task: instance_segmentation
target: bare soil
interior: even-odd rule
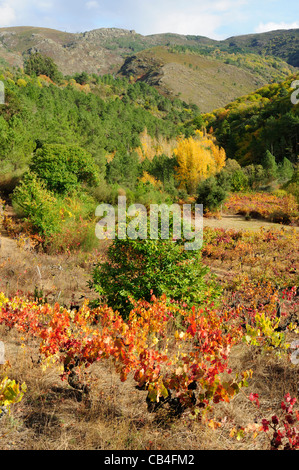
[[[221,228],[227,230],[232,229],[236,230],[251,231],[258,232],[262,227],[266,229],[279,229],[284,226],[287,229],[294,229],[299,230],[299,227],[292,227],[285,225],[270,222],[262,220],[247,220],[243,217],[238,215],[230,215],[224,214],[221,219],[211,218],[204,218],[204,227],[217,228]]]

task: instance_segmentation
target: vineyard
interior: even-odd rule
[[[1,388],[1,409],[7,411],[1,419],[1,446],[5,448],[22,447],[25,438],[27,448],[83,448],[160,449],[199,449],[206,448],[243,449],[296,449],[299,445],[298,412],[295,404],[298,391],[298,361],[296,347],[299,329],[298,320],[298,260],[295,255],[299,247],[298,230],[290,228],[252,232],[205,228],[202,261],[210,270],[209,277],[221,281],[221,296],[217,298],[206,296],[200,306],[153,296],[149,301],[131,299],[132,308],[127,318],[108,306],[91,307],[87,299],[79,309],[69,309],[59,304],[49,305],[44,299],[18,295],[8,298],[2,293],[0,300],[0,323],[1,338],[7,346],[8,363],[4,366]],[[113,430],[119,429],[117,443],[112,438]],[[87,430],[92,424],[94,432]]]
[[[296,198],[291,194],[280,197],[274,194],[251,193],[247,194],[234,194],[225,204],[225,208],[228,213],[238,214],[250,218],[257,218],[283,224],[298,224],[298,214]]]
[[[38,52],[26,55],[23,69],[1,65],[0,82],[5,88],[5,99],[0,106],[0,410],[0,450],[36,450],[292,450],[299,449],[299,263],[299,237],[298,104],[294,104],[294,85],[298,77],[297,68],[278,69],[282,58],[294,61],[291,37],[282,35],[281,54],[266,61],[250,53],[256,47],[269,53],[257,40],[256,45],[218,44],[210,75],[200,68],[212,46],[198,48],[198,38],[190,36],[194,49],[172,43],[170,34],[154,52],[167,52],[169,71],[174,56],[179,57],[181,70],[185,69],[193,94],[205,96],[204,88],[191,78],[203,74],[211,95],[213,78],[218,87],[223,71],[230,72],[221,85],[243,96],[206,114],[179,92],[166,96],[143,80],[144,74],[158,78],[155,59],[148,74],[139,59],[153,53],[147,50],[127,60],[128,73],[98,74],[84,71],[64,76],[53,59]],[[254,70],[264,78],[284,81],[270,84],[248,94],[246,82],[230,76],[243,77]],[[144,49],[146,42],[134,35],[120,39],[115,50],[107,38],[105,43],[110,53],[120,48],[122,57],[128,48]],[[203,209],[203,244],[186,243],[194,221],[194,243],[197,239],[197,204]],[[153,205],[158,208],[156,231],[151,231]],[[177,224],[176,209],[182,209],[183,216]],[[185,89],[182,72],[176,81]],[[128,209],[119,206],[125,198]],[[169,231],[164,237],[166,217]]]

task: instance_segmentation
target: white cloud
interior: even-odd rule
[[[230,10],[234,10],[234,9],[247,4],[249,0],[219,0],[217,1],[207,5],[209,9],[214,11],[217,12],[222,12]]]
[[[247,4],[247,0],[219,0],[208,2],[205,0],[198,0],[186,3],[184,0],[152,0],[146,3],[144,2],[138,3],[133,0],[127,0],[131,5],[130,14],[133,21],[138,22],[138,27],[132,25],[132,28],[143,34],[150,34],[170,32],[181,34],[190,34],[207,36],[217,39],[222,39],[216,32],[223,24],[229,24],[233,21],[238,21],[241,6]],[[124,19],[129,20],[129,16],[124,7],[121,11]],[[132,7],[134,3],[134,11]]]
[[[1,4],[0,2],[0,27],[12,26],[16,19],[16,14],[14,9],[6,2],[2,2]]]
[[[87,9],[91,9],[98,8],[99,6],[98,2],[96,1],[90,0],[92,1],[88,1],[86,4]]]
[[[0,27],[15,26],[44,26],[73,32],[89,30],[102,27],[116,27],[136,30],[139,34],[173,33],[206,36],[215,39],[223,39],[231,35],[270,31],[277,29],[288,29],[299,28],[298,20],[287,15],[279,0],[266,0],[262,2],[258,0],[192,0],[188,2],[183,0],[51,0],[0,0]],[[288,0],[289,11],[293,11],[291,5],[296,4],[296,0]]]
[[[270,22],[265,24],[261,22],[255,30],[255,32],[260,33],[278,30],[289,29],[295,29],[299,28],[299,22],[288,23],[282,22],[280,23]]]
[[[53,3],[48,1],[43,1],[38,3],[38,8],[42,11],[47,11],[52,9],[53,7]]]
[[[204,13],[200,13],[195,15],[191,13],[169,13],[156,18],[152,18],[151,22],[143,25],[144,34],[165,33],[165,32],[181,34],[190,34],[206,36],[215,36],[215,31],[221,24],[221,19],[215,15]]]
[[[42,26],[71,31],[82,31],[102,27],[118,27],[128,29],[133,29],[142,34],[169,33],[201,35],[216,39],[224,39],[223,35],[219,36],[219,31],[223,25],[227,27],[241,20],[240,15],[243,6],[249,3],[249,0],[195,0],[188,2],[183,0],[84,0],[50,0],[0,0],[0,26]]]

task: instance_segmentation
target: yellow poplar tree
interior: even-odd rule
[[[161,181],[157,180],[154,176],[150,175],[148,172],[144,171],[143,174],[142,179],[141,177],[140,181],[145,184],[149,183],[150,184],[154,187],[157,188],[161,188],[162,186],[162,185]]]
[[[171,158],[173,153],[173,150],[176,145],[176,139],[171,139],[169,140],[162,136],[157,137],[159,138],[151,137],[146,128],[140,135],[141,146],[135,149],[141,161],[148,158],[151,162],[155,156],[159,156],[163,154]]]
[[[205,135],[200,131],[196,131],[195,137],[191,137],[179,140],[178,144],[174,151],[174,152],[178,160],[177,177],[182,187],[185,187],[190,194],[195,192],[199,183],[203,180],[219,172],[225,165],[226,155],[224,149],[219,147],[215,144],[214,138],[210,135]]]

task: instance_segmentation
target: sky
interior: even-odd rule
[[[299,28],[299,0],[152,0],[23,0],[0,0],[0,27],[19,26],[36,26],[56,29],[69,32],[83,32],[99,28],[120,28],[134,30],[138,33],[145,35],[169,32],[173,33],[206,36],[213,39],[224,39],[236,35],[257,33],[281,29],[288,29]]]

